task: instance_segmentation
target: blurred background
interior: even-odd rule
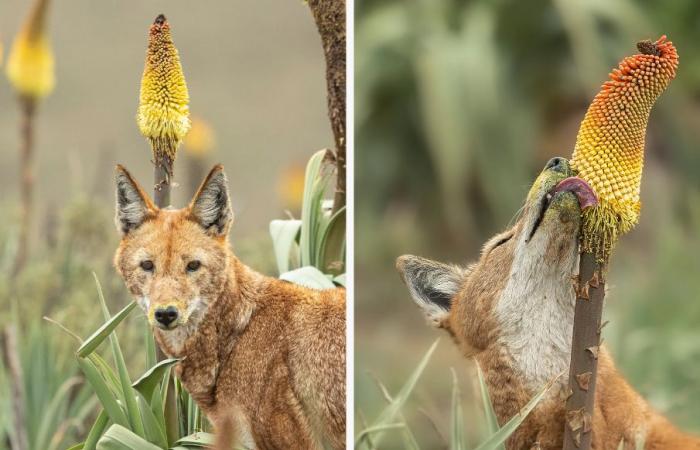
[[[193,128],[176,159],[173,206],[183,207],[211,166],[219,161],[226,166],[236,218],[230,239],[238,256],[255,269],[277,276],[268,226],[271,219],[299,216],[305,164],[313,153],[334,143],[327,115],[325,66],[320,38],[308,7],[303,2],[263,0],[249,2],[216,0],[197,6],[182,0],[136,2],[76,0],[49,4],[47,31],[55,57],[56,89],[38,104],[35,121],[35,197],[28,264],[16,279],[10,278],[19,232],[19,158],[21,114],[16,95],[4,74],[12,42],[29,13],[33,1],[5,0],[0,5],[0,42],[4,51],[0,80],[0,200],[4,220],[0,221],[0,330],[10,323],[17,325],[17,346],[22,374],[11,374],[0,357],[0,448],[5,448],[14,425],[8,378],[21,376],[26,397],[24,413],[31,449],[65,448],[84,437],[95,416],[96,400],[82,385],[75,360],[76,342],[41,316],[51,316],[84,338],[103,321],[92,271],[98,275],[113,313],[131,300],[111,264],[119,238],[113,224],[114,204],[113,170],[116,163],[123,163],[150,193],[153,176],[150,146],[138,131],[135,119],[149,27],[159,12],[167,16],[188,84]],[[119,330],[132,376],[143,372],[143,326],[126,325]],[[143,323],[142,314],[133,314],[127,321]]]
[[[373,421],[386,402],[374,378],[380,380],[394,396],[437,336],[443,338],[402,413],[422,448],[447,448],[453,367],[457,370],[464,408],[464,429],[471,446],[485,437],[485,420],[477,387],[474,363],[463,360],[447,335],[429,328],[394,270],[395,257],[407,253],[463,264],[474,261],[486,239],[510,225],[531,183],[551,156],[571,156],[579,124],[601,83],[623,57],[637,52],[635,42],[667,34],[677,47],[681,59],[678,75],[652,112],[648,132],[640,225],[620,242],[610,268],[604,337],[624,375],[650,402],[685,430],[700,432],[700,257],[700,150],[700,46],[700,5],[697,1],[605,0],[462,1],[450,0],[357,0],[355,17],[356,235],[355,401],[357,429]],[[400,432],[387,433],[381,448],[403,448]]]

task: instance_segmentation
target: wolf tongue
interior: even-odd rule
[[[577,196],[581,210],[595,206],[599,203],[597,197],[590,185],[584,180],[578,177],[570,177],[561,181],[555,186],[554,193],[565,191],[569,191],[573,193]]]

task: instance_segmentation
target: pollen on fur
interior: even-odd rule
[[[140,91],[140,101],[137,114],[137,121],[140,131],[150,142],[154,154],[164,154],[174,161],[179,144],[190,129],[189,108],[189,95],[178,52],[172,40],[170,26],[165,17],[161,14],[155,20],[150,29],[148,46]]]
[[[645,41],[638,43],[639,54],[625,58],[610,74],[591,104],[579,129],[571,164],[581,177],[587,181],[598,195],[599,205],[584,212],[583,246],[585,251],[593,252],[601,262],[607,259],[619,236],[633,228],[638,221],[640,208],[640,187],[644,158],[645,135],[650,112],[657,99],[675,76],[678,65],[678,54],[672,43],[663,36],[655,42]]]
[[[46,30],[46,16],[48,8],[49,0],[38,0],[34,5],[30,14],[13,42],[8,55],[6,74],[13,88],[23,97],[33,100],[41,99],[51,93],[55,85],[54,57]]]

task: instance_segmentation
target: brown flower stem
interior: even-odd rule
[[[173,161],[167,154],[161,153],[154,154],[154,203],[160,208],[164,208],[171,205],[171,180],[173,172]]]
[[[314,0],[309,0],[308,5],[314,18],[322,43],[326,65],[326,73],[328,105],[328,113],[335,141],[336,183],[333,211],[334,212],[346,205],[346,23],[345,0],[330,1]]]
[[[34,151],[33,134],[35,111],[36,102],[32,99],[23,97],[19,100],[22,113],[22,119],[20,131],[21,136],[20,157],[20,192],[21,212],[18,244],[13,271],[13,277],[18,275],[23,269],[27,262],[29,251],[29,239],[32,222],[34,181],[33,166],[33,155]]]
[[[594,409],[598,356],[598,350],[601,340],[602,313],[605,293],[603,276],[605,264],[599,263],[593,253],[586,252],[581,254],[578,279],[576,283],[576,299],[569,378],[570,395],[566,403],[566,412],[564,444],[563,450],[587,450],[591,448],[592,432],[592,420]]]
[[[10,433],[10,448],[13,450],[28,450],[28,437],[25,425],[25,403],[26,399],[18,346],[16,333],[16,329],[14,325],[8,325],[3,333],[2,346],[2,355],[4,364],[8,371],[10,378],[10,386],[12,409],[12,413],[14,425],[14,433]]]

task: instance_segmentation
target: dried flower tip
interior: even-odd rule
[[[644,154],[645,135],[650,112],[657,99],[675,76],[679,58],[675,48],[663,35],[657,42],[643,41],[637,44],[640,54],[625,58],[612,73],[592,102],[580,127],[571,163],[579,176],[587,181],[598,195],[599,205],[585,210],[582,242],[584,251],[593,252],[599,261],[606,261],[619,236],[633,228],[638,221],[640,206],[639,196]]]
[[[166,156],[174,162],[178,146],[190,128],[189,109],[189,96],[177,49],[174,45],[171,37],[170,26],[165,17],[161,13],[150,27],[149,41],[141,84],[137,121],[141,133],[149,140],[156,159]]]
[[[54,59],[45,27],[46,16],[49,0],[38,0],[34,5],[32,11],[12,44],[8,57],[6,73],[11,84],[21,96],[31,100],[37,100],[49,95],[55,86]]]

